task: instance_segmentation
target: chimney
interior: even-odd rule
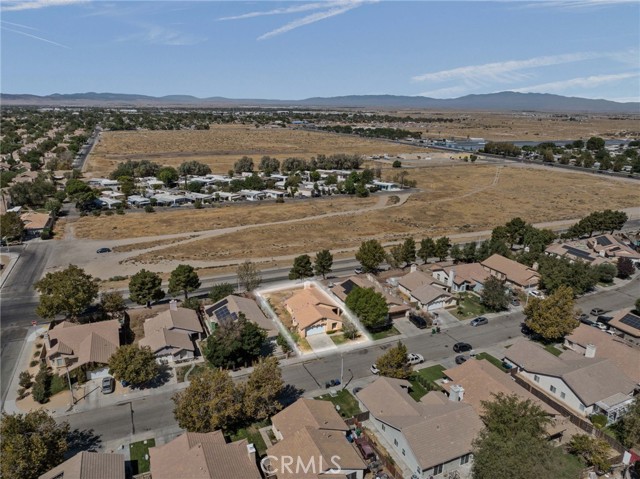
[[[451,269],[449,273],[449,277],[447,283],[447,285],[450,289],[452,286],[454,281],[455,273],[453,269]]]
[[[454,384],[455,385],[452,385],[450,389],[449,400],[455,402],[459,402],[463,400],[464,394],[464,389],[462,386]]]
[[[586,358],[594,358],[596,354],[596,346],[593,344],[587,344],[585,349],[585,353],[584,354]]]
[[[169,302],[170,310],[173,311],[177,311],[178,307],[177,305],[177,301],[176,300],[172,300]]]
[[[47,350],[47,351],[51,349],[51,345],[50,338],[47,331],[47,333],[44,333],[43,338],[45,342],[45,346]]]
[[[255,456],[256,450],[254,444],[250,443],[252,444],[247,444],[247,452],[249,456]]]
[[[417,272],[417,266],[416,264],[412,264],[410,270],[411,273],[415,272],[416,270]]]

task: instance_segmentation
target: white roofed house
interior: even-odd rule
[[[159,206],[174,206],[184,204],[190,202],[189,198],[188,198],[183,195],[176,195],[164,193],[160,193],[152,196],[152,200],[154,198]]]
[[[122,205],[122,201],[119,200],[114,198],[103,196],[100,197],[96,199],[96,201],[101,207],[106,207],[110,209],[116,208]]]
[[[242,200],[242,196],[240,194],[228,192],[224,192],[220,191],[222,192],[217,192],[216,195],[221,202],[235,202],[240,201]]]
[[[142,207],[150,204],[151,203],[150,199],[143,196],[137,195],[130,195],[127,199],[128,204],[132,206],[138,207]]]
[[[248,201],[260,201],[266,198],[266,193],[262,191],[252,190],[240,190],[238,193]]]

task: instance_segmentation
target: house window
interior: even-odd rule
[[[337,328],[337,323],[333,322],[331,325],[331,329],[333,330]]]
[[[384,432],[386,429],[385,425],[383,424],[382,423],[381,427]]]
[[[556,393],[556,387],[552,385],[550,386],[550,390],[552,393]]]
[[[405,449],[402,449],[402,455],[405,456],[406,456],[406,454]]]
[[[442,464],[435,466],[433,470],[434,475],[437,475],[442,473],[443,471],[443,464]]]
[[[397,446],[398,446],[398,440],[396,439],[394,439],[394,445]]]
[[[561,392],[560,395],[561,399],[565,399],[566,395],[564,392]]]
[[[579,410],[582,412],[586,411],[585,410],[585,406],[582,404],[579,405]]]
[[[534,375],[534,380],[535,382],[539,382],[540,381],[540,377],[538,375]]]
[[[466,454],[460,458],[460,465],[464,465],[468,463],[470,459],[470,454]]]

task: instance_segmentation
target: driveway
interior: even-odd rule
[[[317,334],[306,337],[307,341],[315,353],[316,352],[325,351],[331,349],[336,349],[337,347],[329,336],[329,335],[323,333],[321,334]]]

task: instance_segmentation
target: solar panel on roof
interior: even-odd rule
[[[620,322],[624,324],[640,330],[640,317],[634,315],[630,313],[629,313],[624,316],[624,317],[620,319]]]
[[[348,295],[354,288],[358,287],[352,280],[348,280],[341,284],[344,291],[344,293]]]
[[[593,259],[588,252],[569,246],[564,245],[564,248],[567,252],[574,256],[587,260],[592,261]]]
[[[597,243],[602,246],[607,246],[613,243],[605,236],[601,236],[596,238]]]
[[[236,320],[238,316],[234,313],[230,312],[227,306],[224,306],[214,311],[214,313],[219,323],[223,323]]]

